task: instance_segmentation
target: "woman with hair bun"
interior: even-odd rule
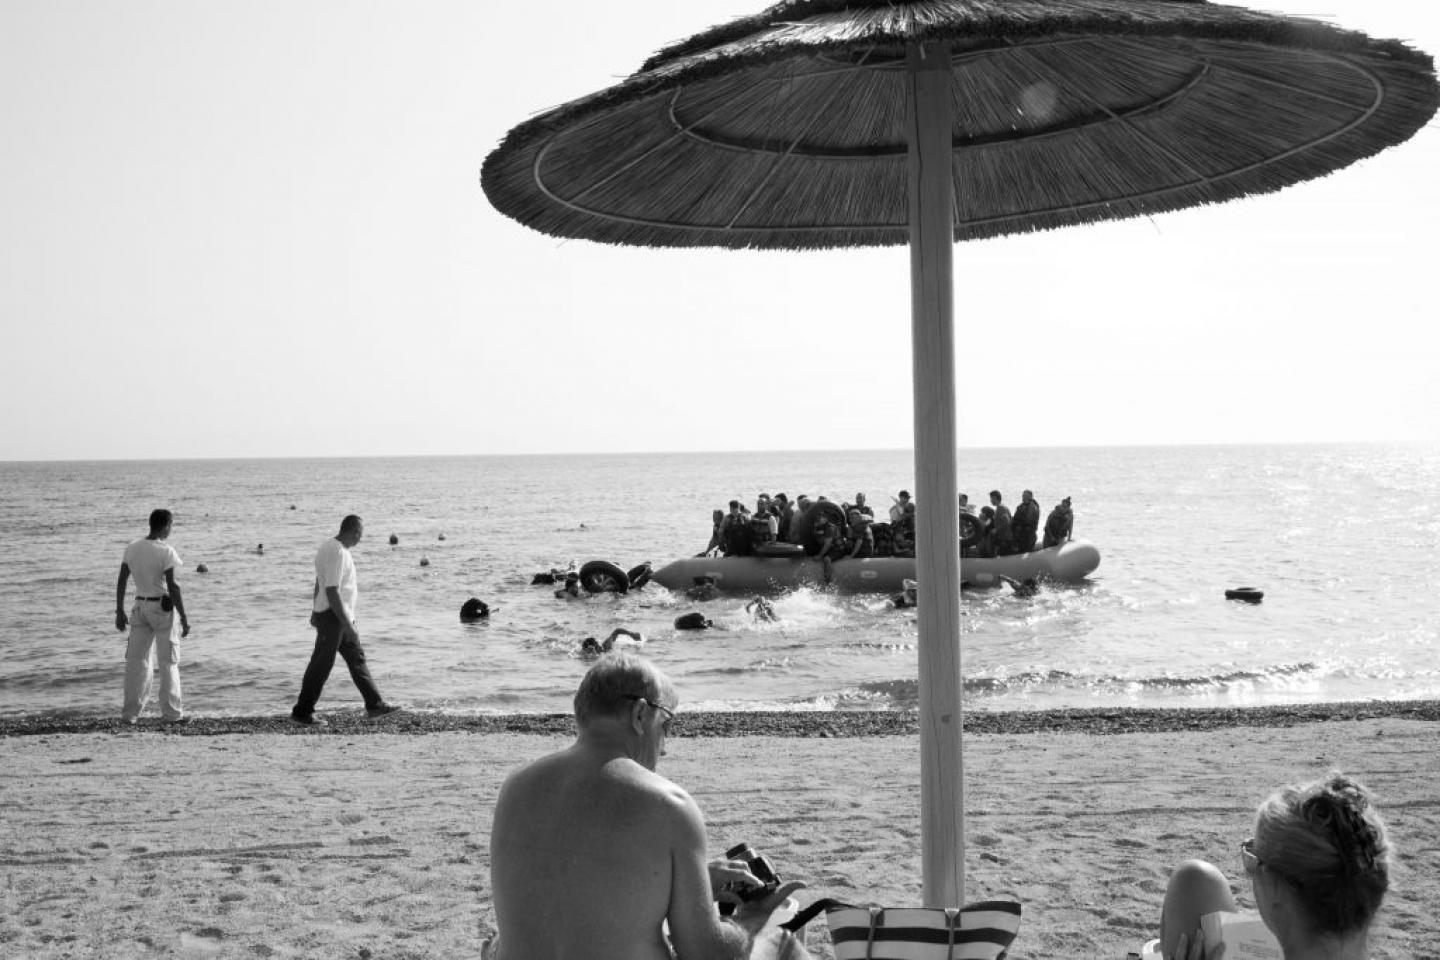
[[[1259,915],[1281,945],[1284,960],[1365,960],[1368,956],[1368,931],[1388,887],[1390,848],[1384,824],[1363,785],[1337,772],[1322,780],[1297,787],[1285,787],[1270,795],[1257,810],[1253,837],[1240,843],[1241,862],[1250,878]],[[1160,944],[1165,960],[1210,960],[1219,944],[1206,944],[1200,931],[1200,917],[1211,912],[1237,910],[1226,876],[1208,861],[1192,860],[1181,864],[1171,876],[1162,911]]]

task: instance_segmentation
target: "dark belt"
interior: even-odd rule
[[[144,601],[157,602],[163,599],[163,596],[146,597],[142,596],[137,596],[135,599],[138,601]]]

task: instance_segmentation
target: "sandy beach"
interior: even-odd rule
[[[0,955],[7,958],[271,957],[364,960],[475,957],[492,924],[487,849],[493,800],[506,770],[568,742],[566,718],[411,719],[383,726],[344,717],[322,734],[270,720],[200,720],[184,728],[123,728],[109,720],[7,720],[0,724],[2,892]],[[1440,731],[1435,704],[1369,704],[1254,711],[1115,711],[967,718],[967,890],[970,898],[1007,897],[1023,902],[1024,920],[1013,958],[1123,958],[1153,934],[1168,869],[1185,856],[1204,856],[1222,865],[1249,903],[1235,845],[1250,832],[1253,807],[1273,785],[1340,768],[1365,780],[1380,797],[1399,855],[1371,954],[1379,960],[1440,957],[1433,907],[1440,899]],[[919,899],[918,752],[904,718],[875,721],[863,715],[769,715],[732,722],[727,715],[688,716],[659,770],[691,791],[706,814],[714,854],[741,838],[769,856],[782,876],[806,881],[801,903],[826,895],[858,903],[913,904]],[[818,957],[830,956],[823,922],[813,923],[806,941]]]

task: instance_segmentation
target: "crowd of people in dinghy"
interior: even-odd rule
[[[728,510],[714,510],[711,540],[698,556],[779,556],[807,554],[828,562],[841,559],[876,557],[914,557],[916,504],[907,490],[902,490],[895,496],[886,520],[878,520],[864,493],[857,491],[853,502],[836,503],[821,495],[813,501],[804,493],[792,500],[784,493],[759,495],[753,512],[738,500],[729,501]],[[1013,515],[997,489],[989,493],[990,504],[976,511],[964,493],[959,495],[959,543],[962,557],[996,557],[1036,550],[1037,535],[1044,549],[1071,539],[1074,517],[1068,495],[1052,509],[1041,532],[1040,519],[1041,506],[1027,489]]]

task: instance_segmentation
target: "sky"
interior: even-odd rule
[[[913,446],[908,253],[903,247],[803,253],[649,250],[549,239],[499,215],[478,186],[480,164],[510,128],[531,115],[619,81],[663,45],[764,7],[764,0],[627,0],[612,4],[463,0],[0,0],[0,317],[8,362],[0,379],[0,460],[423,455],[907,448]],[[1434,299],[1440,202],[1440,131],[1435,120],[1408,142],[1324,179],[1259,198],[1164,216],[957,245],[954,260],[961,447],[1380,441],[1440,444]],[[1411,0],[1264,0],[1263,9],[1314,16],[1440,54],[1440,4]]]

